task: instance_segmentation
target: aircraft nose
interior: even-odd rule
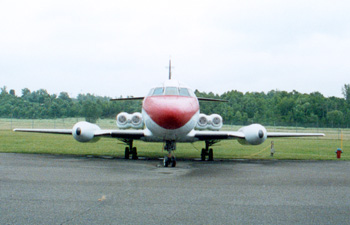
[[[172,130],[180,128],[190,121],[194,114],[198,111],[199,107],[196,107],[196,104],[191,104],[194,102],[189,98],[185,98],[167,97],[164,96],[160,97],[146,98],[144,105],[144,108],[151,119],[161,127],[166,129],[170,129]]]
[[[188,117],[186,113],[181,106],[172,105],[167,107],[158,108],[157,112],[155,112],[151,118],[160,126],[166,129],[177,129],[183,126],[188,122],[190,118]]]

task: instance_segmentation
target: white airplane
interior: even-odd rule
[[[142,105],[142,113],[137,112],[132,114],[122,112],[117,115],[117,125],[120,129],[110,130],[105,130],[94,124],[83,121],[76,123],[72,129],[14,129],[14,131],[21,132],[34,132],[43,133],[66,134],[73,135],[74,139],[80,142],[96,142],[102,137],[116,138],[128,145],[125,149],[125,158],[128,159],[131,153],[133,159],[137,159],[137,149],[133,145],[133,140],[141,140],[147,142],[161,142],[165,143],[164,149],[170,153],[164,157],[163,164],[166,168],[170,165],[176,167],[176,159],[172,152],[176,149],[176,142],[187,142],[192,143],[198,141],[205,141],[205,146],[201,153],[201,159],[204,161],[208,155],[208,161],[213,161],[213,152],[212,145],[222,140],[231,139],[237,139],[240,144],[245,145],[258,145],[263,143],[267,138],[290,137],[325,136],[321,133],[293,133],[267,132],[266,128],[259,124],[254,124],[240,128],[238,131],[219,131],[223,125],[223,121],[221,116],[217,114],[207,115],[200,113],[199,105],[199,101],[223,101],[214,99],[198,98],[188,86],[171,79],[171,62],[169,62],[169,79],[162,84],[151,89],[146,97],[129,98],[119,99],[112,99],[112,101],[121,100],[143,100]]]

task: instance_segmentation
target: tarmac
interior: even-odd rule
[[[301,161],[257,160],[217,160],[213,162],[202,162],[198,160],[178,160],[176,168],[165,168],[161,166],[161,160],[150,159],[133,160],[117,159],[109,157],[75,156],[0,153],[0,224],[350,224],[350,161]]]

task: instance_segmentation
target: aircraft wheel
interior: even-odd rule
[[[130,152],[129,147],[126,147],[125,150],[125,159],[129,159]]]
[[[176,159],[173,155],[171,158],[171,167],[176,167]]]
[[[206,157],[206,153],[204,148],[203,147],[201,154],[201,161],[205,161]]]
[[[208,161],[213,161],[214,160],[213,153],[213,149],[209,149],[209,156]]]
[[[164,167],[168,167],[169,165],[169,159],[166,155],[163,160],[163,165]]]
[[[138,158],[137,153],[137,149],[138,148],[134,147],[132,149],[132,158],[133,160],[137,160]]]

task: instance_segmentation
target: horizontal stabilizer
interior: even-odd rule
[[[204,101],[219,102],[229,102],[226,100],[218,99],[206,98],[198,97],[198,100],[200,101]]]
[[[145,98],[143,97],[131,97],[129,98],[122,98],[110,99],[110,101],[118,101],[133,100],[142,100]]]

